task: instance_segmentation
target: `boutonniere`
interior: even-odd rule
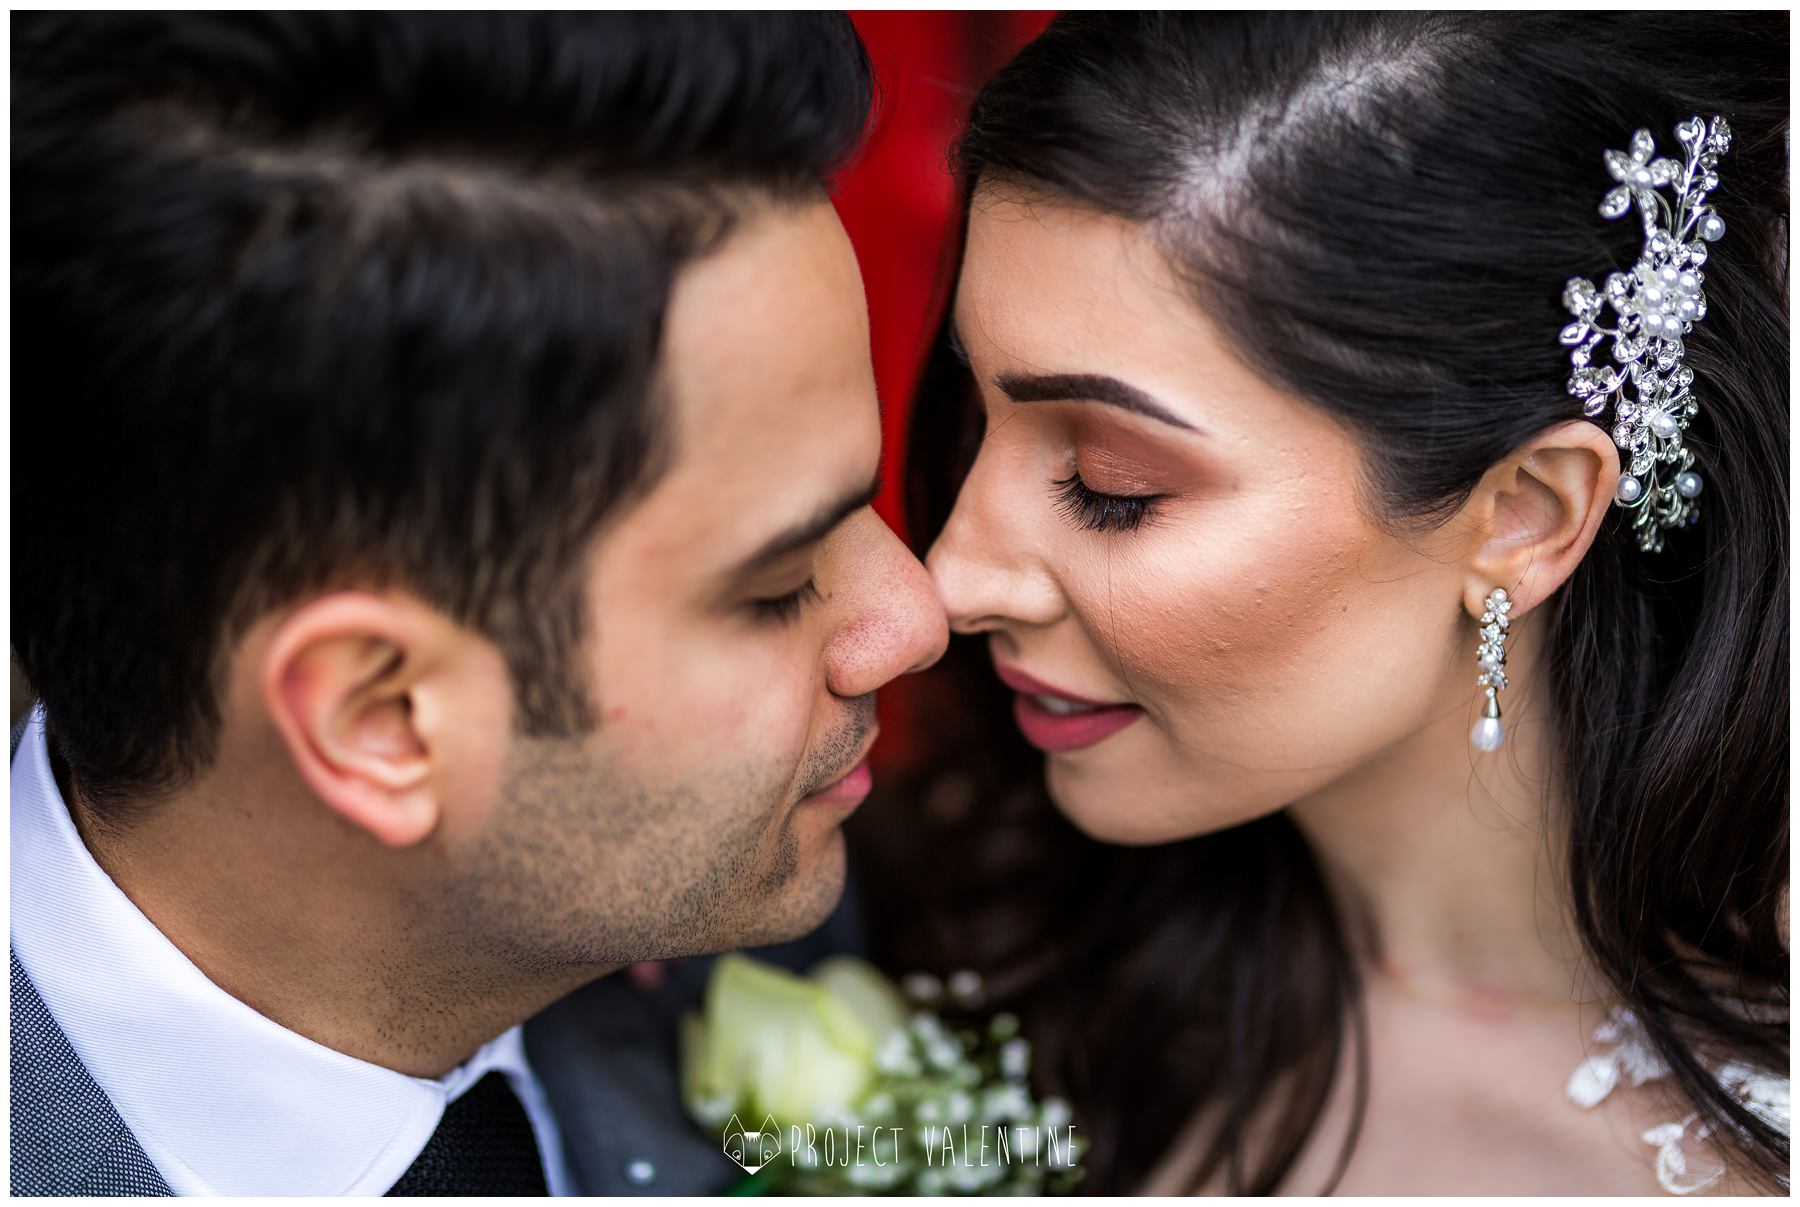
[[[801,976],[739,955],[725,955],[714,963],[702,1012],[683,1020],[681,1089],[691,1118],[719,1137],[722,1149],[747,1175],[735,1193],[872,1195],[1039,1194],[1067,1191],[1078,1180],[1081,1139],[1066,1102],[1052,1097],[1038,1102],[1029,1089],[1030,1048],[1014,1015],[999,1013],[978,1029],[952,1024],[921,1005],[936,981],[919,977],[912,1001],[869,964],[851,957],[831,957]]]

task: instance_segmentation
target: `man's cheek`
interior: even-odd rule
[[[637,684],[635,690],[609,699],[601,715],[618,744],[652,758],[659,750],[684,762],[698,756],[704,762],[725,750],[753,753],[771,760],[796,762],[807,747],[816,675],[814,664],[740,644],[718,643],[709,648],[700,646],[678,666],[664,666],[659,681]]]
[[[807,746],[817,680],[817,659],[803,660],[790,655],[775,657],[760,651],[758,657],[744,659],[731,676],[720,675],[717,689],[707,693],[716,728],[706,732],[725,734],[740,744],[737,749],[762,752],[773,759],[790,753],[796,762]]]

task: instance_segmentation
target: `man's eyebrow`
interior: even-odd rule
[[[1154,419],[1187,431],[1204,434],[1204,430],[1182,418],[1146,392],[1110,376],[1091,374],[1060,374],[1038,375],[1005,372],[995,376],[992,383],[1012,401],[1019,404],[1052,401],[1091,401],[1113,406]]]
[[[739,566],[737,573],[741,576],[753,575],[795,551],[821,540],[851,515],[872,504],[881,490],[882,479],[879,471],[867,486],[853,491],[836,501],[822,508],[810,518],[775,535]]]

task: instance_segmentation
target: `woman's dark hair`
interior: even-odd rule
[[[1364,444],[1373,510],[1402,530],[1452,513],[1492,465],[1534,434],[1579,415],[1558,333],[1564,281],[1630,267],[1642,243],[1637,222],[1606,223],[1595,208],[1610,183],[1600,156],[1646,126],[1668,147],[1678,120],[1725,114],[1737,135],[1713,198],[1729,229],[1705,269],[1710,312],[1686,343],[1704,404],[1690,439],[1706,477],[1705,516],[1653,556],[1638,551],[1626,516],[1612,515],[1580,567],[1544,607],[1545,671],[1566,810],[1558,855],[1585,948],[1612,991],[1638,1015],[1684,1097],[1716,1127],[1736,1166],[1764,1186],[1787,1174],[1788,1137],[1724,1093],[1707,1068],[1727,1059],[1787,1070],[1787,150],[1787,16],[1675,14],[1156,14],[1061,17],[982,90],[958,150],[964,188],[995,184],[1137,221],[1154,233],[1202,307],[1266,379],[1342,419]],[[1091,1143],[1088,1190],[1130,1190],[1203,1103],[1219,1108],[1198,1173],[1246,1194],[1275,1191],[1318,1125],[1347,1043],[1366,1060],[1358,1016],[1360,930],[1328,890],[1313,852],[1285,814],[1164,847],[1119,849],[1085,840],[1047,804],[1039,758],[1011,734],[991,673],[952,656],[927,696],[925,742],[958,769],[916,786],[938,874],[874,905],[888,958],[905,965],[978,967],[994,1003],[1021,1010],[1048,1084],[1069,1094]],[[940,332],[921,387],[912,438],[912,530],[923,547],[941,529],[980,434],[966,375]],[[1274,1120],[1273,1134],[1249,1142],[1250,1119]],[[1367,1084],[1357,1060],[1357,1118]]]
[[[91,802],[173,789],[209,761],[217,735],[222,654],[249,620],[308,591],[341,584],[403,586],[495,642],[507,660],[525,732],[567,735],[594,724],[580,667],[584,551],[605,518],[656,481],[671,455],[657,382],[664,309],[679,268],[718,243],[752,205],[814,198],[858,143],[869,115],[873,79],[859,38],[843,14],[370,13],[26,14],[13,20],[13,566],[13,640],[57,748]]]

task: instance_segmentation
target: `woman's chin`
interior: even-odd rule
[[[1143,846],[1172,843],[1246,823],[1273,810],[1265,808],[1233,808],[1231,802],[1206,799],[1195,794],[1163,795],[1128,781],[1084,776],[1054,757],[1048,763],[1046,781],[1048,792],[1058,811],[1089,838],[1112,845]]]

